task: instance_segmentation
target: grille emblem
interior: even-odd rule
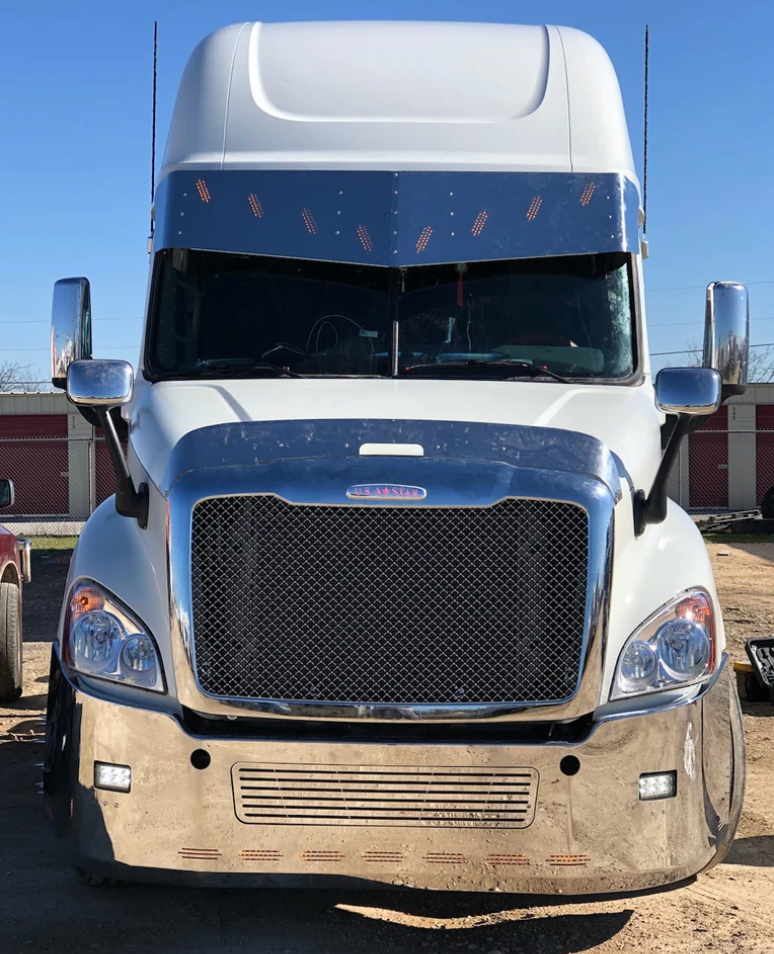
[[[407,485],[386,483],[388,484],[360,484],[349,487],[346,492],[347,497],[353,499],[385,499],[383,498],[422,500],[426,498],[427,492],[425,488]]]

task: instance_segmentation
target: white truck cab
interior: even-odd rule
[[[637,890],[683,881],[724,857],[738,824],[744,785],[744,747],[740,716],[709,559],[694,522],[666,496],[666,479],[683,435],[747,382],[748,304],[744,286],[719,281],[708,288],[704,367],[650,373],[643,292],[639,192],[619,87],[610,59],[591,37],[570,28],[462,23],[328,23],[236,24],[207,36],[193,54],[182,78],[156,194],[146,319],[139,368],[91,357],[89,282],[66,278],[54,290],[53,379],[90,420],[106,428],[119,488],[88,520],[75,550],[52,665],[45,786],[56,828],[86,877],[277,884],[346,883],[570,894]]]

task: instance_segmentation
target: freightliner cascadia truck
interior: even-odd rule
[[[84,879],[368,885],[572,894],[637,890],[685,881],[723,858],[738,826],[745,776],[741,718],[708,554],[692,519],[667,497],[667,477],[683,437],[747,381],[747,289],[733,282],[712,282],[707,292],[703,367],[650,371],[643,288],[640,195],[617,77],[607,55],[592,38],[572,28],[489,24],[322,22],[231,25],[212,34],[194,51],[182,76],[157,187],[146,314],[139,366],[91,357],[91,294],[85,278],[58,281],[54,291],[53,380],[106,436],[116,466],[117,492],[89,518],[75,549],[52,659],[44,785],[54,823]]]

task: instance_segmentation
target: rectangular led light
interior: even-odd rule
[[[94,787],[98,789],[127,793],[131,791],[131,770],[130,766],[99,762],[94,762]]]
[[[666,773],[656,773],[644,774],[639,777],[639,799],[643,801],[676,797],[677,779],[677,774],[674,770]]]

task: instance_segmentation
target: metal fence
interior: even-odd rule
[[[92,433],[65,437],[0,438],[0,477],[12,479],[16,488],[14,506],[3,511],[3,519],[11,518],[79,522],[85,521],[98,505],[115,491],[114,475],[108,449],[103,437]]]
[[[82,524],[100,503],[115,492],[115,481],[109,452],[103,437],[88,427],[81,432],[61,437],[0,437],[0,477],[13,479],[15,486],[15,504],[3,512],[3,522],[37,521]],[[702,513],[758,509],[767,490],[774,487],[774,428],[720,428],[711,420],[684,442],[669,483],[669,496],[690,512]]]
[[[691,434],[684,443],[669,482],[669,496],[692,513],[710,513],[728,511],[742,511],[758,509],[766,492],[774,486],[774,429],[748,428],[716,428],[711,420],[705,427]]]

